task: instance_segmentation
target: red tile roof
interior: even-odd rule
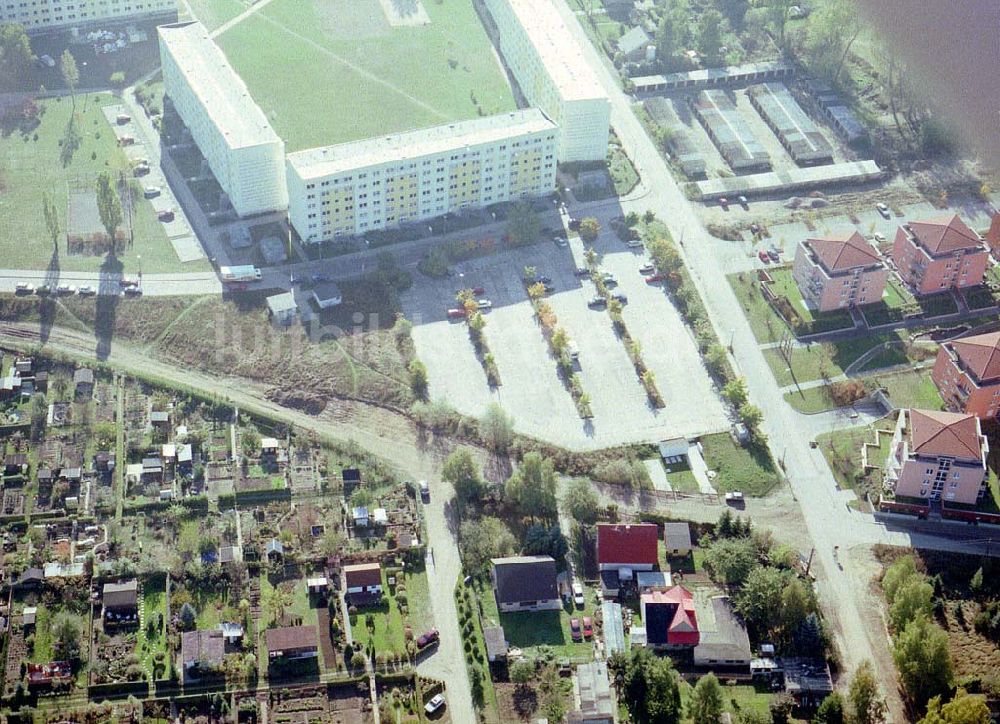
[[[975,460],[980,460],[982,456],[979,421],[974,415],[913,409],[909,411],[911,451],[924,455],[943,456]]]
[[[1000,332],[992,332],[958,339],[946,344],[952,348],[967,370],[980,382],[993,380],[1000,377]]]
[[[381,573],[380,564],[376,562],[373,563],[348,565],[344,566],[344,574],[347,587],[351,587],[364,586],[364,587],[381,585]]]
[[[272,654],[276,652],[314,649],[317,649],[317,636],[315,626],[293,626],[266,630],[265,638],[267,650]]]
[[[982,244],[980,237],[965,224],[958,215],[952,215],[932,219],[910,222],[909,227],[916,240],[931,254],[946,254],[963,249],[974,249]]]
[[[833,236],[807,239],[805,243],[814,253],[822,265],[830,272],[845,271],[853,268],[870,266],[882,262],[878,253],[858,232],[854,232]]]
[[[656,565],[658,561],[658,530],[656,524],[643,523],[639,524],[597,524],[597,556],[599,564],[641,565],[645,564]]]
[[[666,591],[655,591],[642,594],[642,601],[647,605],[667,605],[676,606],[673,616],[668,627],[667,643],[671,645],[697,645],[700,637],[693,594],[683,587],[678,585]]]

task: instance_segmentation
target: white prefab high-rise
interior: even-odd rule
[[[84,26],[122,20],[135,20],[160,16],[177,18],[177,0],[0,0],[0,23],[16,23],[22,25],[29,33],[67,26]]]
[[[226,58],[200,22],[187,22],[158,27],[165,93],[179,116],[183,120],[237,214],[241,217],[286,209],[288,205],[284,145],[252,98],[242,79],[233,71]]]
[[[539,196],[555,191],[558,127],[536,108],[293,153],[286,156],[289,193],[289,220],[304,242],[315,242],[387,228],[464,209],[481,207],[518,198]]]
[[[560,162],[593,161],[606,159],[610,119],[610,102],[595,73],[586,60],[581,48],[550,0],[484,0],[494,21],[500,52],[529,104],[540,107],[562,130],[558,158]]]

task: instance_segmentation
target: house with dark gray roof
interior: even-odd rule
[[[520,556],[492,559],[491,579],[498,609],[502,613],[525,611],[558,610],[561,606],[556,579],[556,567],[554,559],[550,556]]]

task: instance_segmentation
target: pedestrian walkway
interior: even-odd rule
[[[712,485],[710,480],[708,467],[703,458],[699,444],[695,442],[690,444],[688,450],[688,459],[691,471],[697,482],[701,493],[709,495],[716,495],[717,492]]]

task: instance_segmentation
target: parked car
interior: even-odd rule
[[[425,480],[420,480],[418,484],[419,489],[421,498],[423,502],[428,503],[430,502],[430,492],[428,482]]]
[[[86,285],[79,287],[78,292],[79,296],[93,296],[96,294],[96,290],[92,286],[88,285]]]
[[[451,308],[447,310],[447,317],[450,319],[461,319],[465,318],[466,314],[464,309],[456,308]]]
[[[133,171],[135,176],[143,176],[149,174],[151,170],[150,166],[146,165],[137,165]]]
[[[639,273],[644,275],[651,274],[655,272],[655,266],[652,262],[648,262],[639,267]]]
[[[765,264],[767,264],[771,261],[766,250],[762,249],[758,251],[758,258]]]
[[[761,227],[755,222],[751,223],[749,228],[752,234],[756,237],[761,233]]]
[[[581,225],[581,220],[574,218],[570,218],[568,222],[568,228],[574,231],[578,231]]]
[[[627,247],[633,249],[638,248],[642,248],[644,245],[642,241],[638,239],[633,239],[626,242]]]
[[[875,205],[878,213],[886,219],[890,219],[891,217],[890,208],[885,204],[880,202]]]
[[[554,285],[550,284],[543,284],[544,291],[546,294],[550,294],[555,292],[556,291],[556,287]]]
[[[602,308],[606,306],[607,302],[604,297],[599,295],[596,295],[590,299],[588,303],[589,307],[596,309]]]
[[[322,273],[319,273],[311,275],[311,281],[315,284],[332,281],[332,277],[328,274]]]
[[[35,287],[29,283],[21,282],[16,285],[15,290],[16,295],[29,295],[35,293]]]
[[[728,199],[725,197],[720,197],[718,200],[720,206],[724,209],[728,209],[728,205],[729,205]]]
[[[737,200],[740,205],[745,209],[748,209],[748,200],[746,196],[740,195]]]
[[[627,295],[621,292],[617,292],[612,294],[612,298],[622,304],[627,304],[628,300]]]
[[[661,282],[665,280],[665,275],[661,273],[657,273],[645,277],[645,283],[649,284]]]
[[[767,254],[771,261],[778,263],[780,260],[780,250],[776,248],[772,247],[773,248],[768,249]]]
[[[585,638],[591,638],[593,635],[593,623],[591,617],[584,617],[582,623],[583,630],[583,634]]]
[[[744,502],[744,496],[743,492],[737,491],[735,492],[730,492],[725,494],[725,501],[727,505],[741,506]]]
[[[563,237],[557,236],[552,239],[558,248],[564,248],[568,246],[568,240]]]
[[[535,282],[539,283],[548,284],[552,282],[552,280],[550,277],[543,275],[536,275]]]
[[[878,243],[883,243],[886,241],[886,237],[883,234],[876,232],[873,237],[875,242]]]
[[[122,288],[137,287],[138,285],[138,280],[123,279],[119,283]]]
[[[169,210],[160,211],[157,215],[158,220],[162,222],[170,222],[174,220],[175,216],[174,211],[167,209]]]
[[[39,296],[44,296],[49,295],[51,291],[48,285],[43,284],[39,285],[35,289],[35,294]]]
[[[473,287],[472,290],[473,295],[478,296],[485,294],[485,288],[480,286],[478,287]]]
[[[116,121],[117,125],[124,125],[128,124],[131,120],[130,116],[126,114],[117,114]]]
[[[131,286],[125,288],[123,293],[127,296],[134,297],[142,295],[142,289],[137,286]]]
[[[584,591],[582,585],[578,582],[573,582],[572,587],[574,605],[582,609],[585,604]]]
[[[148,186],[144,188],[144,197],[148,199],[154,198],[160,195],[162,191],[161,187],[155,186]]]
[[[590,271],[584,267],[577,267],[575,271],[575,276],[580,277],[586,277],[590,275]]]
[[[570,625],[571,637],[573,641],[582,641],[583,637],[580,620],[576,618],[571,618]]]
[[[477,306],[479,310],[483,311],[491,309],[493,305],[491,300],[487,299],[478,299],[477,302]]]
[[[75,294],[77,290],[75,286],[68,284],[61,284],[56,287],[56,294],[61,296],[64,295],[70,295]]]
[[[439,642],[439,633],[437,629],[431,629],[418,637],[416,643],[418,649],[423,649],[431,645]]]
[[[443,694],[437,694],[426,703],[425,708],[425,713],[429,714],[433,714],[443,707],[445,704],[445,699]]]

